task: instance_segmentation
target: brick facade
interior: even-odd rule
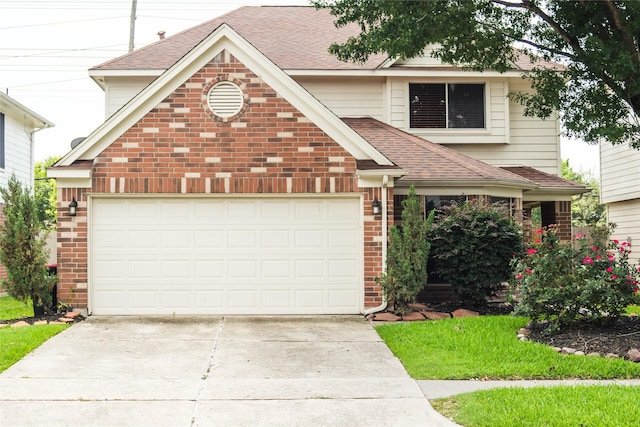
[[[90,194],[315,194],[362,193],[364,200],[364,275],[365,307],[379,305],[382,301],[381,291],[374,279],[381,274],[382,221],[372,215],[371,201],[376,197],[382,201],[381,188],[358,188],[355,159],[345,150],[242,64],[229,54],[218,56],[194,75],[94,159]],[[73,288],[76,307],[87,307],[87,189],[64,188],[58,193],[58,272],[60,279],[58,290],[61,301],[66,302]],[[223,119],[212,115],[206,103],[207,90],[218,81],[232,81],[244,91],[246,102],[241,112],[234,117]],[[78,202],[78,216],[68,216],[68,206],[73,196]],[[391,224],[393,196],[388,198]]]

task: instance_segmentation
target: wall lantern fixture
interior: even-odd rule
[[[77,208],[78,204],[74,197],[72,197],[72,200],[70,204],[69,205],[69,216],[76,216],[77,214]]]
[[[381,202],[375,197],[372,203],[372,210],[374,215],[379,215],[381,212]]]

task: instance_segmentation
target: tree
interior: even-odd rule
[[[0,192],[4,202],[3,213],[6,221],[0,226],[0,260],[6,267],[7,277],[2,284],[4,289],[13,297],[26,303],[31,298],[34,306],[49,308],[51,304],[51,291],[57,278],[49,275],[46,265],[47,259],[45,237],[40,223],[37,217],[37,209],[34,197],[30,193],[29,189],[23,186],[13,174],[8,181],[7,188],[0,188]]]
[[[431,258],[434,272],[451,284],[463,302],[477,306],[485,305],[487,297],[494,295],[502,288],[502,283],[509,279],[511,271],[511,259],[522,252],[522,235],[520,226],[511,217],[507,206],[474,201],[467,201],[440,208],[437,216],[428,234],[431,244]]]
[[[402,203],[403,209],[402,214],[402,223],[401,227],[393,226],[390,231],[390,242],[387,254],[387,269],[378,281],[388,301],[391,302],[393,311],[402,314],[410,311],[409,304],[416,302],[416,298],[427,282],[427,262],[430,245],[427,239],[427,232],[433,220],[433,212],[426,221],[421,214],[420,200],[416,195],[414,186],[411,186],[408,197]]]
[[[594,177],[588,172],[580,172],[573,170],[569,164],[569,160],[563,160],[561,167],[562,178],[570,180],[579,183],[590,189],[591,192],[574,197],[572,201],[572,224],[576,226],[606,226],[606,210],[605,205],[599,202],[600,191],[598,179]]]
[[[34,194],[36,205],[38,219],[45,230],[49,230],[56,226],[57,214],[57,209],[56,205],[57,201],[56,186],[55,180],[46,178],[46,168],[51,166],[59,160],[60,156],[46,158],[43,162],[36,162],[34,166],[34,175],[35,179],[34,188]]]
[[[436,45],[433,56],[446,63],[466,67],[475,71],[491,69],[501,72],[509,70],[521,54],[529,56],[535,68],[526,74],[534,91],[525,93],[511,93],[510,97],[525,106],[525,115],[547,118],[555,111],[559,111],[568,136],[575,137],[593,143],[603,140],[616,144],[630,142],[635,149],[640,147],[640,2],[607,0],[590,1],[538,0],[433,0],[427,1],[403,0],[312,0],[317,7],[328,7],[337,18],[336,23],[338,27],[353,23],[360,25],[361,33],[341,44],[333,44],[329,50],[341,60],[362,62],[375,53],[387,53],[392,57],[409,58],[421,55],[426,45]]]

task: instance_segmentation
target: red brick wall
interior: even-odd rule
[[[364,274],[365,306],[379,305],[382,300],[379,288],[373,279],[381,274],[381,217],[374,218],[371,211],[373,197],[381,198],[380,189],[358,189],[355,160],[347,152],[248,69],[229,55],[229,63],[211,62],[186,82],[100,154],[94,161],[91,193],[138,193],[193,194],[212,193],[247,194],[278,193],[346,193],[363,192],[365,211]],[[77,290],[75,306],[86,307],[87,258],[86,190],[65,189],[59,193],[58,252],[59,295],[64,299],[72,288]],[[206,104],[206,94],[211,86],[220,80],[229,80],[240,86],[249,99],[242,113],[228,120],[213,117]],[[78,216],[68,217],[68,205],[74,195],[79,204]]]
[[[87,308],[87,217],[86,213],[87,189],[78,189],[58,188],[58,208],[57,230],[57,255],[58,265],[57,269],[59,281],[57,287],[58,302],[71,303],[74,307]],[[74,196],[78,203],[77,216],[73,217],[69,216],[69,204]]]

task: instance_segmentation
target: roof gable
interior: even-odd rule
[[[318,10],[314,7],[298,6],[275,7],[271,6],[253,7],[245,6],[142,48],[92,68],[92,74],[110,70],[150,70],[167,69],[222,24],[227,24],[279,67],[285,69],[345,70],[374,69],[386,59],[388,55],[372,55],[366,63],[362,64],[342,62],[328,52],[330,44],[337,41],[346,41],[348,37],[358,35],[359,27],[353,24],[337,29],[333,23],[335,18],[325,9]]]
[[[369,159],[383,165],[393,164],[291,78],[230,27],[223,23],[199,44],[150,84],[118,111],[109,118],[77,147],[66,155],[58,162],[57,166],[68,166],[77,160],[90,160],[97,156],[121,135],[160,103],[184,82],[222,51],[227,51],[244,64],[310,120],[339,144],[356,159]]]

